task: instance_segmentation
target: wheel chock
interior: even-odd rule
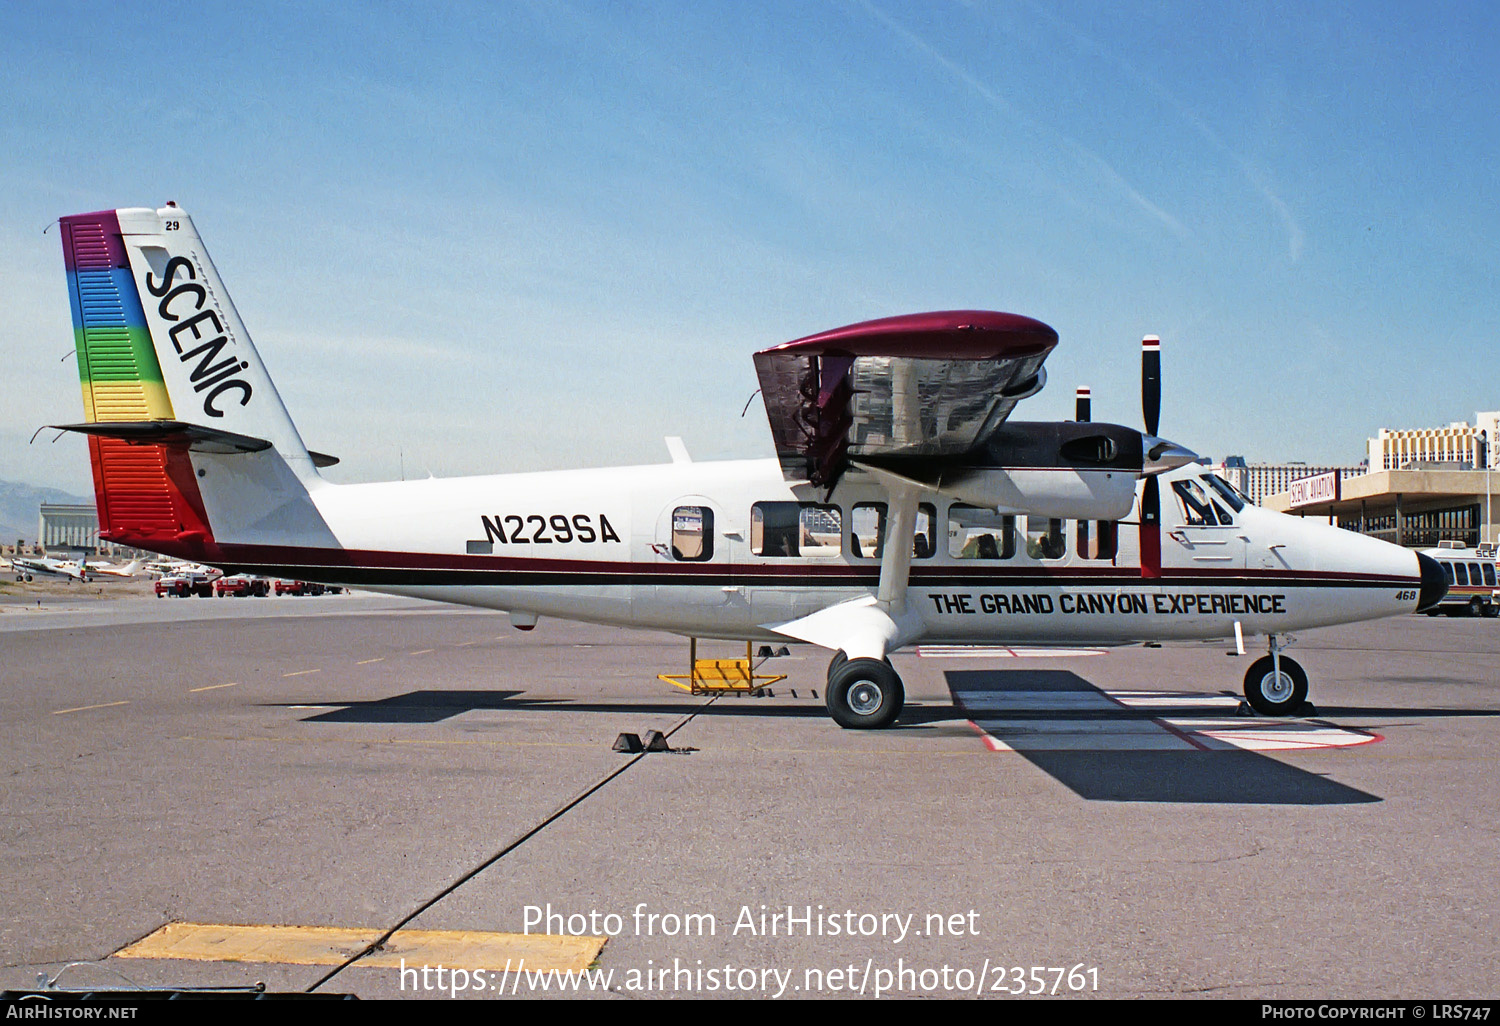
[[[663,752],[671,750],[664,735],[660,731],[654,730],[648,730],[645,735],[644,742],[645,751],[650,752]]]
[[[641,739],[636,733],[620,733],[612,747],[612,751],[630,754],[638,754],[644,750]]]

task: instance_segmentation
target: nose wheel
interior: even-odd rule
[[[1308,691],[1308,676],[1298,663],[1283,654],[1275,658],[1268,655],[1257,660],[1251,665],[1244,679],[1244,694],[1251,707],[1257,712],[1267,716],[1288,716],[1296,714],[1306,702]]]
[[[887,662],[868,658],[837,660],[830,666],[826,691],[826,703],[830,715],[840,726],[850,729],[879,729],[894,724],[904,705],[904,687],[899,676]]]

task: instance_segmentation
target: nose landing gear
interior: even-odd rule
[[[1281,654],[1278,640],[1274,634],[1269,637],[1270,654],[1253,662],[1244,679],[1244,692],[1246,700],[1255,711],[1265,716],[1291,716],[1303,711],[1307,705],[1308,679],[1306,672],[1297,662]]]

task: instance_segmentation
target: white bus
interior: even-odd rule
[[[1497,566],[1494,547],[1465,548],[1456,542],[1440,542],[1437,548],[1422,550],[1424,554],[1438,561],[1448,579],[1448,593],[1438,605],[1426,611],[1430,616],[1439,614],[1495,617],[1500,614],[1500,585],[1497,581]]]

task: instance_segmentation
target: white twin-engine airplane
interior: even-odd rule
[[[1438,563],[1399,546],[1257,508],[1178,445],[1156,437],[1160,395],[1158,341],[1144,342],[1145,431],[1090,421],[1082,394],[1077,422],[1023,423],[1008,419],[1017,402],[1040,391],[1056,332],[1030,317],[983,311],[933,312],[854,324],[765,349],[754,356],[777,459],[693,464],[678,444],[668,465],[346,485],[325,481],[317,470],[333,460],[305,448],[187,214],[173,205],[66,216],[61,221],[87,422],[59,427],[88,434],[103,538],[239,572],[284,577],[505,610],[518,628],[547,616],[721,639],[807,642],[830,650],[826,706],[840,726],[875,729],[895,722],[905,690],[887,655],[913,643],[1113,645],[1172,639],[1268,638],[1269,655],[1250,666],[1244,693],[1262,714],[1293,714],[1306,702],[1307,674],[1279,649],[1284,632],[1410,612],[1435,604],[1447,587]]]

